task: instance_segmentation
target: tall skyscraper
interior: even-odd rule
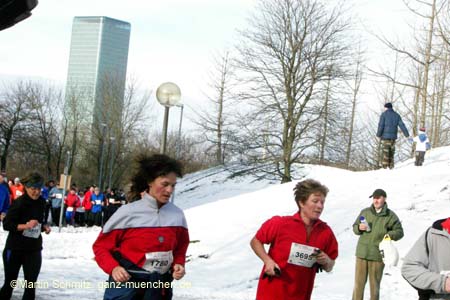
[[[131,27],[130,23],[102,16],[90,16],[86,17],[75,17],[73,22],[65,100],[65,115],[71,120],[79,123],[82,117],[83,123],[90,126],[97,125],[105,122],[105,109],[107,114],[113,113],[116,117],[120,117],[120,112],[122,111],[126,77],[130,32]]]

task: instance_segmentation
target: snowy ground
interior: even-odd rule
[[[191,240],[199,241],[190,245],[188,252],[190,262],[186,264],[187,274],[175,289],[175,300],[215,299],[220,300],[254,300],[258,276],[263,265],[247,245],[263,221],[274,215],[294,214],[296,206],[293,200],[292,189],[295,183],[273,184],[267,181],[254,181],[250,176],[226,181],[226,174],[217,169],[186,176],[178,186],[178,192],[175,202],[184,208],[190,229]],[[354,253],[357,240],[350,227],[361,209],[370,205],[372,200],[367,197],[377,188],[383,188],[388,193],[388,206],[395,211],[402,221],[406,236],[396,244],[402,258],[417,238],[434,220],[450,216],[450,146],[433,150],[427,154],[424,167],[414,167],[412,160],[398,164],[394,170],[381,170],[366,172],[355,172],[320,166],[311,166],[304,170],[309,178],[315,178],[327,185],[330,189],[322,219],[331,226],[338,240],[340,253],[333,273],[318,273],[312,298],[319,300],[346,300],[351,298],[354,273]],[[37,292],[37,299],[102,299],[103,285],[107,276],[94,264],[91,246],[101,228],[64,228],[60,234],[56,227],[51,234],[44,237],[43,264],[39,279],[41,286]],[[387,270],[382,282],[381,299],[415,299],[416,292],[402,279],[399,270],[400,266]],[[0,247],[3,248],[7,233],[0,230]],[[19,299],[23,289],[17,288],[12,299]],[[3,282],[3,264],[0,268],[0,281]]]

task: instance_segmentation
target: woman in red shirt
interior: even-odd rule
[[[257,256],[262,260],[264,264],[259,281],[256,300],[310,300],[316,272],[323,270],[330,272],[338,255],[338,246],[337,241],[330,227],[319,218],[324,208],[325,198],[328,192],[328,188],[317,181],[309,179],[300,182],[294,187],[295,200],[300,210],[292,216],[275,216],[265,222],[258,231],[250,244]],[[263,244],[270,244],[268,254],[264,248]]]
[[[184,266],[186,253],[189,243],[189,236],[186,222],[183,211],[169,201],[174,189],[178,177],[182,176],[181,166],[179,162],[164,155],[155,155],[139,159],[139,169],[132,179],[130,198],[132,202],[119,208],[104,226],[102,231],[93,246],[96,262],[106,273],[110,275],[109,284],[105,291],[104,299],[133,299],[140,293],[144,294],[142,299],[151,299],[170,300],[172,296],[172,289],[170,282],[174,279],[180,280],[185,274]],[[143,282],[146,288],[139,289]]]

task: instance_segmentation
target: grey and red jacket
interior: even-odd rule
[[[169,251],[173,251],[173,264],[185,265],[186,252],[189,244],[189,235],[186,220],[183,211],[170,202],[158,209],[156,200],[146,193],[140,200],[121,206],[113,216],[108,221],[104,226],[93,246],[96,262],[107,274],[111,274],[113,269],[120,264],[113,257],[113,252],[119,252],[122,257],[140,267],[143,266],[146,260],[146,253]]]
[[[401,271],[402,275],[410,284],[419,289],[426,290],[433,290],[436,294],[432,295],[432,299],[450,299],[450,293],[445,293],[445,281],[450,275],[450,235],[448,231],[443,229],[442,225],[446,219],[436,221],[430,229],[425,233],[421,235],[404,259]],[[450,223],[450,218],[448,219]]]

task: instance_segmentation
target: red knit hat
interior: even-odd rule
[[[419,127],[419,131],[421,131],[425,132],[426,130],[426,128],[425,127],[421,127],[420,129]]]
[[[443,229],[445,229],[449,234],[450,232],[450,218],[448,218],[443,222],[441,224]]]

